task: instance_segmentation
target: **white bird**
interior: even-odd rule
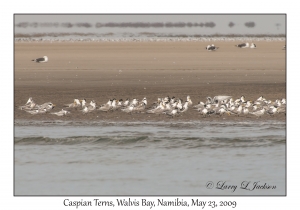
[[[176,106],[180,111],[183,107],[182,99],[179,99],[177,104],[176,105]]]
[[[237,104],[244,103],[245,102],[245,98],[243,94],[240,98],[241,99],[236,99],[234,103]]]
[[[37,114],[42,114],[47,112],[47,109],[45,108],[36,110],[29,111],[25,111],[27,112],[34,115]]]
[[[200,110],[199,111],[202,116],[203,114],[205,118],[208,114],[208,109],[207,109],[205,104],[205,108],[204,108]]]
[[[130,113],[131,114],[134,109],[134,105],[129,105],[129,106],[123,109],[120,110],[127,113]]]
[[[269,110],[268,109],[267,114],[269,114],[270,116],[274,116],[277,112],[278,114],[278,107],[272,106],[271,106]]]
[[[173,117],[172,118],[177,115],[178,115],[178,108],[174,108],[176,109],[170,110],[168,112],[164,112],[168,115]]]
[[[193,103],[189,95],[187,97],[188,106],[191,106]]]
[[[113,99],[111,106],[111,107],[110,111],[114,111],[118,109],[119,108],[118,103],[119,102],[115,99]]]
[[[182,108],[182,109],[179,110],[180,113],[186,112],[188,109],[188,103],[190,102],[186,101]]]
[[[32,110],[36,105],[37,104],[33,101],[32,97],[30,97],[27,102],[24,106],[20,106],[19,109],[24,110]]]
[[[203,108],[205,104],[205,103],[200,101],[197,105],[193,106],[194,109]]]
[[[258,117],[262,117],[260,116],[264,115],[265,111],[265,108],[262,108],[262,109],[254,112],[250,112],[250,114],[252,114]]]
[[[221,107],[216,107],[213,109],[215,114],[221,116],[223,116],[225,113],[226,111],[227,113],[226,106],[224,105],[219,106]]]
[[[41,105],[37,105],[36,104],[35,109],[40,109],[38,110],[44,109],[44,108],[48,111],[54,108],[56,105],[51,102],[46,102],[48,103],[45,103]]]
[[[262,97],[264,96],[260,96],[256,101],[263,101],[264,98]]]
[[[134,98],[130,104],[131,105],[132,105],[136,106],[138,103],[139,102],[138,99]]]
[[[142,103],[135,107],[133,109],[134,112],[140,112],[144,110],[145,110],[146,105],[143,101]]]
[[[130,100],[127,98],[125,102],[123,103],[123,107],[125,107],[129,106]]]
[[[92,100],[88,106],[86,106],[81,110],[83,113],[84,114],[94,111],[96,108],[96,104],[94,100]]]
[[[63,116],[69,114],[70,112],[62,109],[62,110],[58,112],[50,113],[58,116]]]
[[[112,105],[112,100],[109,100],[106,104],[102,105],[98,110],[107,112],[111,109]]]
[[[238,108],[235,109],[230,111],[232,114],[235,114],[239,116],[242,112],[243,107],[241,106],[243,105],[239,105]]]
[[[48,57],[46,56],[41,57],[43,58],[38,58],[31,60],[37,63],[41,63],[48,62]]]
[[[28,105],[32,103],[33,101],[32,97],[30,97],[26,103],[25,105]]]
[[[89,112],[88,107],[84,107],[84,109],[80,111],[84,112],[82,113],[85,114]]]
[[[243,114],[247,116],[249,113],[249,109],[246,107],[244,107],[243,110]]]
[[[70,104],[65,104],[63,105],[67,108],[76,108],[81,106],[81,104],[79,100],[80,99],[74,99],[74,102]]]
[[[206,48],[207,51],[215,51],[220,48],[215,46],[214,45],[213,43],[212,45],[208,45]]]
[[[219,103],[221,101],[225,101],[233,97],[231,96],[216,96],[212,99],[212,103]]]
[[[150,109],[154,109],[159,107],[163,105],[161,104],[167,103],[165,101],[159,98],[158,98],[157,102],[154,102],[151,107],[148,108]]]
[[[163,101],[165,102],[169,102],[170,101],[170,97],[168,96],[164,98]]]
[[[245,106],[247,108],[251,107],[253,105],[252,102],[253,101],[249,101],[249,100],[244,103],[246,103]]]
[[[88,112],[91,112],[95,110],[96,108],[96,104],[94,100],[93,99],[87,107],[88,108]]]
[[[252,108],[252,112],[257,111],[258,107],[257,105],[253,105]]]
[[[117,110],[122,107],[123,107],[123,99],[120,99],[116,101],[116,105],[114,109],[113,107],[113,110]]]
[[[283,105],[279,107],[278,106],[277,111],[279,113],[286,113],[286,107],[287,106]]]
[[[86,106],[86,99],[79,100],[81,101],[81,107],[83,110]]]
[[[142,101],[146,106],[147,104],[147,100],[145,96]]]
[[[47,109],[47,111],[51,110],[52,108],[53,110],[56,105],[50,102],[45,108]]]
[[[250,48],[255,49],[256,48],[256,44],[252,43],[251,44]]]
[[[166,102],[161,101],[159,105],[160,106],[158,106],[155,108],[147,111],[146,113],[153,114],[160,114],[164,112],[165,111],[165,107],[164,103]]]

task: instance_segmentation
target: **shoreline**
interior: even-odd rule
[[[14,126],[35,126],[39,127],[58,126],[73,126],[77,127],[94,126],[99,126],[103,127],[110,126],[145,126],[143,125],[152,126],[157,126],[166,127],[179,126],[181,127],[203,125],[222,125],[226,126],[241,125],[253,125],[257,123],[262,124],[272,125],[281,124],[286,124],[286,117],[282,116],[277,117],[279,118],[266,116],[261,118],[250,117],[243,121],[242,119],[246,118],[242,116],[237,119],[228,117],[224,118],[218,118],[213,116],[204,118],[200,117],[199,120],[191,119],[193,120],[182,120],[180,119],[174,120],[174,118],[170,117],[160,121],[154,120],[150,120],[146,121],[143,119],[131,121],[129,120],[125,121],[123,120],[117,121],[114,119],[109,120],[105,120],[99,119],[98,121],[94,120],[90,121],[86,120],[82,120],[78,121],[68,119],[68,117],[61,118],[49,120],[44,120],[38,119],[28,120],[27,118],[14,120]]]

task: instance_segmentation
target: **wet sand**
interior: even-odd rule
[[[180,116],[172,119],[164,115],[136,114],[129,115],[120,111],[105,113],[98,111],[84,115],[79,111],[74,110],[69,116],[59,117],[50,114],[32,115],[17,108],[22,105],[31,97],[39,104],[51,101],[56,105],[53,111],[58,111],[63,108],[63,104],[72,103],[75,97],[81,99],[86,98],[88,102],[94,99],[98,105],[106,103],[110,99],[142,98],[147,97],[149,107],[158,97],[173,96],[185,99],[188,94],[195,105],[200,101],[206,101],[206,97],[218,95],[231,95],[235,99],[243,95],[249,100],[255,100],[262,95],[266,98],[272,100],[286,98],[286,51],[281,49],[286,42],[276,41],[265,41],[256,42],[257,49],[240,49],[234,46],[237,42],[218,41],[213,43],[221,49],[215,52],[209,52],[205,50],[205,46],[212,43],[204,42],[122,42],[118,43],[108,42],[95,42],[83,43],[79,42],[29,43],[15,43],[14,99],[15,103],[14,116],[16,120],[62,120],[79,121],[83,120],[96,121],[102,120],[111,121],[184,121],[203,120],[208,121],[231,120],[247,121],[251,120],[285,120],[285,114],[280,114],[274,117],[266,116],[258,119],[254,116],[244,117],[231,116],[202,118],[196,111],[191,109]],[[50,58],[48,63],[35,63],[30,60],[46,55]]]

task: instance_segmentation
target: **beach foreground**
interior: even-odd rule
[[[264,41],[256,42],[257,49],[240,49],[234,46],[237,42],[218,41],[213,43],[220,48],[215,52],[209,52],[205,50],[206,45],[211,44],[207,42],[123,42],[119,43],[107,42],[67,42],[61,43],[57,42],[49,43],[45,42],[15,43],[14,97],[15,103],[14,112],[16,120],[55,120],[80,121],[84,120],[93,121],[192,121],[199,120],[214,121],[225,120],[241,121],[258,120],[255,116],[242,117],[230,116],[204,118],[195,111],[191,109],[176,118],[170,118],[164,115],[153,115],[144,113],[131,115],[118,111],[107,113],[97,111],[84,115],[78,110],[72,110],[70,115],[62,117],[48,114],[32,115],[17,108],[22,105],[31,97],[39,104],[51,101],[56,105],[53,111],[58,111],[62,109],[64,104],[72,103],[75,98],[81,99],[85,98],[89,102],[94,99],[98,105],[104,104],[110,99],[114,98],[118,99],[135,98],[141,100],[147,96],[148,108],[158,97],[173,96],[186,100],[186,96],[190,95],[194,105],[201,101],[205,102],[207,96],[229,95],[236,99],[244,95],[247,100],[255,100],[262,95],[267,99],[273,101],[277,99],[286,98],[286,51],[281,49],[286,42],[278,41]],[[280,114],[273,117],[263,115],[262,120],[275,119],[285,122],[285,114]],[[46,63],[36,63],[31,60],[46,55],[50,60]]]

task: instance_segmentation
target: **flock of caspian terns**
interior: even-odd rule
[[[261,96],[256,101],[247,100],[242,96],[235,100],[230,96],[216,96],[213,98],[207,97],[205,102],[200,102],[194,106],[189,95],[185,101],[179,98],[171,97],[168,96],[163,98],[159,98],[151,105],[147,107],[147,100],[145,96],[141,101],[135,98],[131,100],[127,99],[124,102],[123,100],[109,99],[107,103],[97,106],[95,101],[93,100],[88,104],[85,99],[80,100],[75,98],[71,104],[64,104],[65,108],[58,112],[50,112],[56,106],[51,102],[49,102],[39,105],[30,97],[25,105],[19,107],[19,109],[23,110],[32,115],[50,113],[58,116],[62,116],[72,113],[66,110],[80,111],[84,114],[100,111],[103,112],[113,112],[119,110],[122,112],[130,114],[134,113],[157,114],[163,114],[174,117],[187,112],[190,107],[204,117],[213,115],[222,116],[226,114],[230,115],[243,116],[255,115],[256,117],[260,117],[266,114],[273,116],[280,113],[286,113],[286,98],[278,99],[274,101],[268,100]]]

